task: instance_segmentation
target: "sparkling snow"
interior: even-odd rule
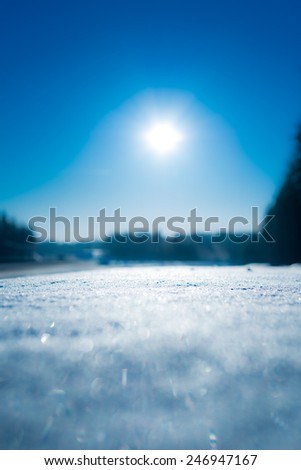
[[[296,449],[301,449],[301,267],[277,268],[259,266],[245,267],[138,266],[134,267],[105,267],[98,270],[0,279],[0,448],[5,449]]]

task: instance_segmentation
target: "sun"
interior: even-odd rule
[[[145,134],[145,138],[146,142],[150,148],[158,154],[163,155],[169,154],[177,149],[184,137],[181,132],[177,130],[175,126],[170,122],[157,122],[151,126],[149,130]]]

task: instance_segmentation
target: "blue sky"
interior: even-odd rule
[[[202,215],[217,215],[224,217],[249,214],[251,205],[259,205],[263,212],[271,201],[281,182],[293,149],[293,137],[301,115],[301,58],[300,1],[289,0],[285,2],[263,1],[216,0],[88,1],[10,1],[5,0],[2,5],[0,36],[1,42],[1,137],[0,208],[21,221],[27,221],[30,216],[47,214],[49,206],[55,206],[60,213],[69,217],[97,215],[97,210],[107,206],[109,211],[120,206],[127,216],[185,215],[189,208],[197,207]],[[178,126],[186,131],[186,141],[176,153],[161,161],[137,139],[139,132],[150,125],[154,110],[158,119],[175,118]]]

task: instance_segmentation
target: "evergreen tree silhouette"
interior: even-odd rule
[[[270,246],[269,255],[269,259],[272,264],[289,264],[301,262],[301,124],[299,127],[296,137],[296,150],[283,185],[279,192],[275,202],[268,213],[275,215],[270,228],[276,243]]]

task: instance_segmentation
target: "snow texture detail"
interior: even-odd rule
[[[4,279],[0,280],[0,448],[6,449],[301,449],[301,310],[300,267],[278,268],[255,266],[250,269],[239,267],[142,266],[105,268],[99,270]]]

